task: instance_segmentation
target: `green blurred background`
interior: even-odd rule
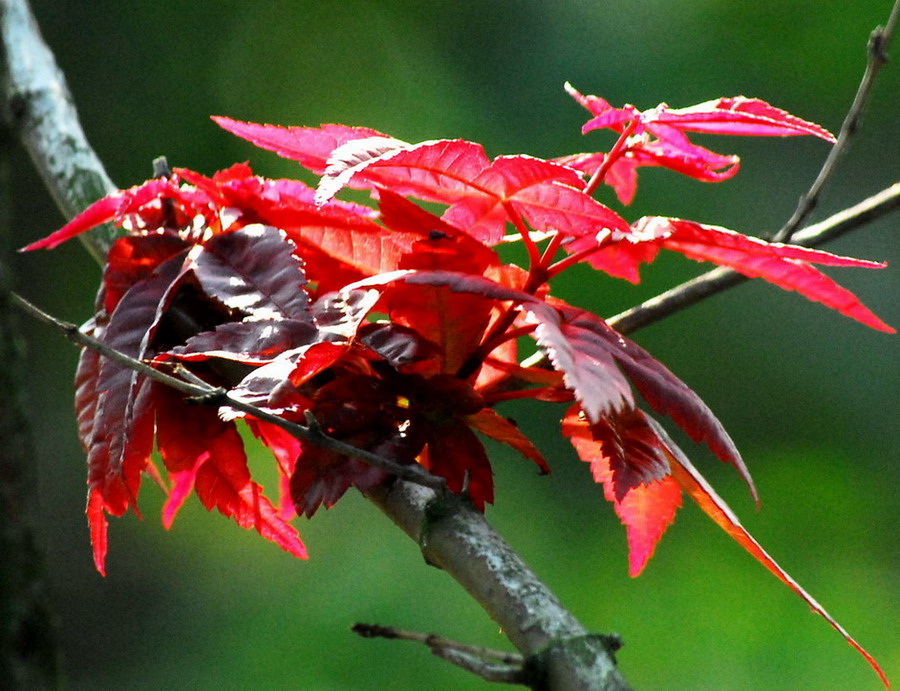
[[[40,0],[33,7],[67,77],[89,137],[116,183],[127,187],[148,177],[154,156],[207,173],[247,158],[265,176],[295,176],[295,166],[226,134],[207,120],[210,113],[285,125],[336,122],[371,126],[409,141],[459,136],[482,142],[490,155],[523,152],[548,157],[611,145],[603,134],[579,135],[586,114],[561,90],[564,81],[620,104],[683,106],[723,95],[754,95],[837,131],[863,71],[867,33],[888,17],[889,0],[765,0],[751,4],[729,0],[339,2]],[[94,573],[83,512],[84,470],[69,400],[77,350],[43,327],[25,323],[30,353],[30,402],[40,454],[41,527],[72,689],[372,689],[478,689],[485,685],[409,643],[359,640],[348,631],[354,621],[398,625],[501,648],[506,640],[446,575],[423,564],[414,545],[356,493],[299,526],[312,557],[301,563],[192,500],[167,534],[157,520],[162,497],[150,484],[142,497],[143,522],[133,516],[111,521],[108,578]],[[696,446],[686,449],[770,552],[837,617],[900,683],[900,559],[897,492],[900,371],[897,338],[874,332],[774,286],[745,285],[637,334],[639,341],[700,393],[732,433],[756,479],[764,503],[757,514],[736,474]],[[622,633],[621,669],[638,689],[877,689],[878,681],[858,654],[691,505],[682,510],[641,578],[628,579],[624,531],[585,468],[558,436],[556,410],[509,409],[552,460],[553,474],[539,479],[528,462],[494,448],[498,498],[487,516],[588,627]],[[716,150],[743,156],[743,169],[735,180],[712,186],[653,169],[643,173],[629,219],[650,213],[687,217],[754,233],[772,232],[788,217],[828,151],[818,139],[700,139]],[[822,201],[817,219],[857,201],[900,178],[900,70],[895,63],[880,78],[861,131]],[[54,251],[11,258],[18,291],[65,319],[88,318],[99,271],[75,242]],[[830,250],[893,262],[889,271],[838,270],[831,272],[891,324],[900,325],[897,214],[831,244]],[[556,292],[607,316],[699,272],[698,264],[668,257],[647,269],[641,287],[576,272]],[[43,236],[62,221],[22,151],[14,152],[14,247]]]

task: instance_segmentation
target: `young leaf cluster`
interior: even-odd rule
[[[242,163],[207,177],[186,168],[108,196],[32,248],[50,248],[101,223],[113,222],[127,231],[110,249],[94,317],[84,329],[111,348],[170,372],[185,372],[288,421],[314,420],[323,433],[401,465],[418,465],[446,481],[449,491],[466,494],[479,509],[494,501],[493,477],[482,436],[510,446],[545,473],[550,466],[524,432],[495,409],[503,401],[523,398],[569,404],[561,428],[626,527],[631,576],[641,573],[686,494],[736,541],[825,618],[876,666],[862,648],[766,553],[649,412],[667,418],[738,471],[756,498],[751,476],[727,432],[704,402],[665,366],[594,314],[552,295],[552,279],[577,263],[636,284],[642,267],[664,250],[727,267],[793,291],[877,330],[894,332],[851,293],[821,272],[815,265],[879,268],[884,264],[754,238],[722,227],[655,215],[631,222],[592,195],[602,182],[626,205],[634,198],[639,167],[660,166],[705,182],[723,181],[738,172],[738,159],[694,144],[688,133],[770,136],[811,135],[832,142],[829,132],[757,99],[723,98],[684,109],[618,107],[566,88],[592,115],[582,130],[610,129],[617,136],[611,149],[546,160],[524,155],[488,157],[479,143],[441,139],[412,145],[367,128],[326,125],[318,128],[282,127],[214,118],[221,127],[322,176],[316,190],[297,180],[260,178]],[[290,519],[334,505],[351,486],[364,492],[392,477],[358,458],[292,436],[279,427],[229,407],[207,407],[91,350],[83,351],[78,369],[76,401],[80,437],[88,455],[88,515],[97,569],[105,571],[108,516],[135,510],[142,477],[149,474],[167,494],[162,520],[168,527],[189,494],[300,558],[307,554]],[[273,502],[251,476],[236,422],[240,419],[273,452],[282,479]],[[513,242],[523,245],[528,260],[521,266],[501,262],[496,246]],[[519,340],[533,339],[549,365],[528,365],[519,355]],[[345,187],[370,191],[372,207],[336,199]]]

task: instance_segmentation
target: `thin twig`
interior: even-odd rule
[[[868,59],[864,73],[851,106],[842,124],[836,143],[831,149],[823,165],[809,190],[802,196],[796,209],[784,226],[772,236],[771,241],[776,242],[786,242],[802,224],[817,205],[820,193],[836,168],[839,159],[846,150],[850,140],[857,130],[867,103],[876,76],[888,60],[887,50],[900,17],[900,0],[895,1],[885,27],[878,26],[871,32],[867,46]]]
[[[675,287],[607,320],[608,324],[624,335],[657,322],[700,301],[750,279],[728,268],[719,267]],[[900,206],[900,181],[861,202],[797,233],[792,240],[794,244],[815,247],[868,223]]]
[[[480,677],[489,682],[522,685],[528,685],[528,673],[522,666],[498,664],[490,662],[476,656],[463,652],[446,648],[432,648],[431,650],[434,655],[441,658],[470,673]]]
[[[525,658],[519,654],[467,644],[435,634],[414,631],[388,626],[373,624],[357,623],[350,628],[353,632],[364,638],[381,638],[413,641],[421,643],[431,648],[442,648],[455,650],[486,659],[492,660],[510,665],[522,665]]]
[[[521,655],[463,643],[434,634],[430,634],[374,624],[357,623],[351,627],[352,631],[364,638],[381,638],[419,642],[429,647],[433,654],[457,666],[490,682],[499,683],[522,684],[526,683],[525,658]]]
[[[102,355],[151,379],[171,387],[189,396],[214,405],[231,407],[253,417],[280,427],[294,436],[322,447],[356,458],[381,469],[399,478],[437,490],[446,489],[446,480],[433,475],[419,465],[402,465],[324,434],[318,424],[306,426],[286,420],[274,414],[235,397],[223,388],[215,387],[192,375],[185,377],[172,376],[142,361],[128,356],[112,348],[82,331],[74,324],[57,319],[15,293],[9,293],[10,302],[38,320],[59,330],[71,341],[98,352]],[[187,372],[183,367],[175,371],[183,375]]]

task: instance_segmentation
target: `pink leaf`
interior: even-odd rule
[[[737,517],[727,504],[714,490],[690,462],[673,444],[670,448],[672,454],[670,458],[672,474],[684,491],[688,493],[707,515],[771,573],[807,603],[813,611],[820,615],[853,647],[863,656],[889,689],[890,685],[883,671],[871,655],[808,593],[774,560],[741,524]]]
[[[872,328],[889,333],[895,333],[894,329],[885,323],[859,301],[857,297],[817,270],[810,263],[871,268],[884,268],[885,264],[835,255],[822,251],[795,246],[770,243],[723,228],[676,219],[659,217],[645,217],[635,224],[636,231],[648,233],[658,238],[661,245],[699,261],[710,261],[732,268],[742,274],[752,278],[760,277],[786,290],[795,290],[809,299],[823,304]]]
[[[683,130],[716,134],[760,136],[785,136],[812,135],[833,143],[837,140],[828,130],[814,123],[804,120],[759,99],[738,96],[716,99],[682,109],[671,109],[664,105],[643,114],[646,123],[659,122]]]
[[[370,137],[387,136],[368,128],[326,124],[319,128],[289,127],[244,122],[221,116],[212,116],[213,121],[224,129],[239,137],[247,140],[261,148],[273,151],[282,157],[297,161],[301,165],[317,174],[323,174],[327,165],[327,159],[335,149],[349,141]]]
[[[401,196],[413,196],[422,200],[449,204],[471,195],[482,195],[487,192],[473,181],[490,165],[480,145],[462,140],[437,140],[424,142],[395,150],[360,164],[353,169],[353,175],[344,182],[347,186],[366,189],[384,187]]]
[[[615,511],[625,525],[629,551],[629,575],[633,577],[639,575],[648,562],[667,527],[673,522],[675,513],[681,505],[681,493],[679,485],[669,474],[669,464],[664,452],[664,445],[641,411],[632,408],[621,415],[615,415],[596,424],[590,424],[577,405],[571,408],[563,420],[563,434],[568,437],[582,460],[589,463],[595,481],[603,484],[605,498],[614,504]]]
[[[52,249],[64,242],[96,226],[109,221],[113,219],[120,204],[122,192],[119,192],[101,199],[93,203],[61,228],[45,238],[34,242],[24,247],[19,251],[31,251],[37,249]]]
[[[315,194],[315,203],[320,206],[332,199],[342,188],[348,184],[357,173],[374,164],[388,159],[402,151],[410,148],[410,144],[390,137],[368,137],[370,138],[352,140],[335,149],[328,158],[327,167],[320,181]]]

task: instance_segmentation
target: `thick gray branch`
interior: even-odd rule
[[[65,218],[71,218],[91,203],[116,189],[98,158],[86,139],[65,80],[51,52],[44,42],[27,3],[23,0],[0,0],[0,30],[2,34],[5,105],[4,117],[25,146]],[[102,226],[81,237],[89,252],[102,263],[116,233],[110,226]]]
[[[430,489],[405,482],[398,482],[389,488],[379,487],[369,492],[368,497],[420,546],[426,561],[452,575],[485,610],[524,655],[540,662],[534,666],[544,677],[532,681],[533,686],[557,689],[626,689],[628,685],[616,670],[611,637],[590,634],[559,601],[486,521],[483,515],[461,498],[450,494],[439,497]]]

